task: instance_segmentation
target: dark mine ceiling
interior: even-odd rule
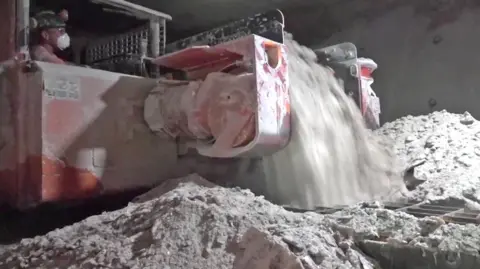
[[[262,12],[274,9],[281,9],[285,15],[287,31],[293,32],[296,37],[302,39],[302,32],[308,32],[303,39],[312,35],[311,30],[318,31],[316,37],[324,35],[320,31],[321,26],[332,25],[327,28],[334,30],[333,24],[328,20],[327,7],[340,0],[298,0],[294,1],[282,0],[257,1],[251,0],[135,0],[130,2],[163,12],[172,16],[172,21],[167,23],[167,36],[170,42],[226,23]],[[118,14],[104,14],[100,5],[94,4],[86,0],[32,0],[32,10],[52,9],[57,11],[64,8],[70,12],[69,28],[77,28],[80,24],[85,31],[101,33],[105,28],[121,30],[132,24],[133,19],[126,17],[119,21]]]
[[[169,27],[170,31],[175,31],[187,32],[204,30],[235,20],[250,16],[260,12],[263,12],[274,9],[281,9],[286,15],[286,21],[289,18],[288,13],[307,13],[314,9],[318,19],[322,14],[326,5],[339,0],[297,0],[293,1],[289,0],[197,0],[137,0],[131,1],[166,13],[172,16],[173,19]]]
[[[172,16],[172,21],[167,23],[167,40],[172,41],[213,28],[229,22],[273,9],[280,9],[284,13],[287,31],[293,33],[295,39],[306,45],[320,42],[335,32],[351,25],[360,18],[366,20],[373,19],[395,8],[402,6],[413,6],[416,14],[422,16],[428,16],[433,20],[442,18],[472,4],[478,5],[478,0],[444,1],[390,0],[261,0],[131,0],[130,2],[163,12]],[[47,8],[57,10],[64,8],[68,9],[70,13],[69,24],[71,28],[77,28],[81,25],[87,32],[96,32],[100,35],[106,28],[120,30],[132,24],[131,18],[118,19],[118,14],[104,14],[100,5],[94,4],[87,0],[31,0],[34,8]]]

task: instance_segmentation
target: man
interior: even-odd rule
[[[51,11],[44,11],[39,13],[33,18],[31,27],[33,29],[34,44],[31,50],[31,55],[34,60],[47,62],[61,64],[65,64],[67,63],[54,53],[59,50],[64,50],[70,46],[70,38],[65,30],[66,22],[68,19],[68,12],[64,10],[58,14]]]

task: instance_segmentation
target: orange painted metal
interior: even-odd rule
[[[95,165],[94,147],[107,147],[107,142],[118,143],[111,148],[118,148],[124,142],[114,138],[122,133],[108,125],[103,131],[98,123],[93,131],[89,129],[103,111],[105,105],[101,98],[118,80],[122,75],[76,67],[67,67],[43,63],[34,63],[38,70],[26,71],[24,65],[13,66],[0,76],[0,202],[5,202],[17,208],[27,208],[45,202],[56,201],[76,200],[94,196],[101,193],[115,192],[116,185],[120,190],[126,183],[120,178],[117,184],[110,182],[106,190]],[[57,78],[72,78],[82,84],[77,90],[77,94],[71,98],[55,95],[48,83],[61,81]],[[117,121],[113,117],[121,114],[108,111],[108,115],[101,118],[108,122]],[[128,95],[121,87],[118,91],[119,100],[123,102]],[[131,85],[127,81],[126,86],[130,87],[140,93],[143,85]],[[105,133],[109,136],[103,141],[94,140],[96,136],[100,136]],[[129,117],[117,120],[129,125]],[[82,74],[82,70],[86,70],[93,74]],[[84,156],[81,154],[82,150],[90,153]],[[112,104],[112,107],[117,108],[119,104]],[[142,115],[136,115],[139,122]],[[151,162],[144,162],[148,165],[152,166]],[[59,90],[64,85],[58,84]],[[147,88],[153,87],[153,82]],[[144,100],[141,95],[138,100]],[[126,106],[126,111],[132,108]],[[98,166],[106,166],[102,163]],[[60,73],[67,70],[65,74]]]
[[[20,208],[26,208],[41,202],[56,201],[87,198],[94,196],[101,190],[98,178],[91,172],[85,169],[76,168],[61,161],[51,159],[45,156],[28,156],[23,163],[18,165],[13,169],[5,169],[0,171],[1,193],[3,202],[6,202],[13,206]],[[28,175],[23,178],[22,175]]]
[[[68,164],[68,162],[56,160],[54,160],[45,156],[43,156],[34,161],[42,163],[42,171],[38,171],[43,175],[41,192],[42,201],[51,201],[86,198],[99,194],[102,188],[101,187],[99,179],[94,173],[86,169],[77,168]]]
[[[48,135],[42,135],[42,124],[45,120],[45,129],[54,132],[68,132],[68,124],[62,124],[62,118],[74,118],[71,114],[75,112],[75,106],[55,103],[45,109],[46,114],[56,115],[55,120],[51,117],[42,118],[42,89],[40,83],[32,84],[28,81],[35,81],[32,74],[24,72],[25,64],[19,64],[8,69],[0,78],[0,93],[1,133],[0,142],[2,146],[0,150],[0,193],[2,201],[19,208],[26,208],[39,202],[55,201],[65,199],[73,199],[91,196],[99,190],[98,178],[87,170],[75,168],[62,160],[48,157],[42,153],[43,144],[41,138],[48,138]],[[39,87],[31,87],[35,85]]]
[[[290,136],[290,102],[288,85],[287,58],[285,46],[255,35],[251,35],[211,47],[203,46],[189,48],[167,55],[161,56],[153,62],[157,64],[185,71],[189,80],[194,81],[203,81],[191,83],[191,90],[184,87],[178,87],[171,95],[183,96],[193,104],[183,109],[185,115],[192,113],[194,117],[180,116],[179,110],[170,109],[163,113],[168,130],[174,130],[176,126],[193,126],[189,133],[196,133],[192,130],[201,130],[200,135],[194,135],[200,139],[210,138],[215,141],[211,148],[199,149],[200,154],[207,156],[226,158],[242,156],[263,156],[271,154],[282,148],[288,143]],[[244,83],[234,76],[245,76],[250,75],[253,83]],[[168,102],[162,100],[162,107],[174,106],[178,107],[175,102]],[[230,74],[231,78],[222,79],[218,72],[224,72]],[[195,96],[189,100],[187,96]],[[188,120],[188,124],[181,121]],[[152,128],[158,129],[157,125]]]
[[[26,71],[24,66],[15,66],[0,76],[0,199],[18,208],[27,208],[46,202],[60,202],[89,198],[99,195],[126,191],[150,186],[172,177],[182,176],[191,172],[191,166],[178,158],[178,147],[175,141],[169,137],[160,137],[145,124],[144,111],[145,100],[158,85],[158,80],[135,77],[93,69],[36,62],[32,70]],[[243,75],[223,74],[237,78],[224,80],[219,84],[222,91],[212,86],[197,104],[199,109],[192,115],[212,136],[221,137],[227,151],[240,149],[240,153],[253,153],[258,156],[273,153],[287,144],[290,134],[290,120],[286,50],[280,46],[281,54],[276,53],[280,65],[272,68],[266,47],[272,46],[262,38],[252,36],[217,46],[207,57],[199,54],[188,75],[190,79],[207,81],[206,75],[223,69],[239,59],[251,63],[254,71],[244,76],[245,81],[236,81]],[[225,56],[198,69],[194,69],[214,52]],[[209,157],[217,152],[205,150],[203,154],[199,148],[199,153]],[[227,124],[233,120],[235,124]]]

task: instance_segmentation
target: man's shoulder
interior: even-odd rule
[[[36,60],[42,60],[40,59],[44,58],[50,54],[47,49],[42,46],[38,45],[34,46],[33,45],[32,50],[33,58]]]
[[[44,47],[40,45],[37,45],[32,47],[31,52],[32,58],[37,61],[43,61],[47,62],[63,64],[64,62],[63,60],[59,58]]]
[[[32,51],[34,52],[39,51],[48,52],[48,51],[44,46],[38,45],[36,45],[32,47]]]

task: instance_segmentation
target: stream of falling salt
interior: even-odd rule
[[[363,201],[382,199],[404,190],[403,179],[395,172],[396,168],[394,157],[383,145],[379,143],[365,127],[360,113],[354,102],[345,94],[341,85],[328,69],[317,64],[314,52],[290,39],[285,41],[288,51],[290,91],[292,106],[292,128],[291,141],[287,147],[274,155],[264,159],[263,166],[267,180],[268,198],[276,203],[307,208],[348,205]]]

